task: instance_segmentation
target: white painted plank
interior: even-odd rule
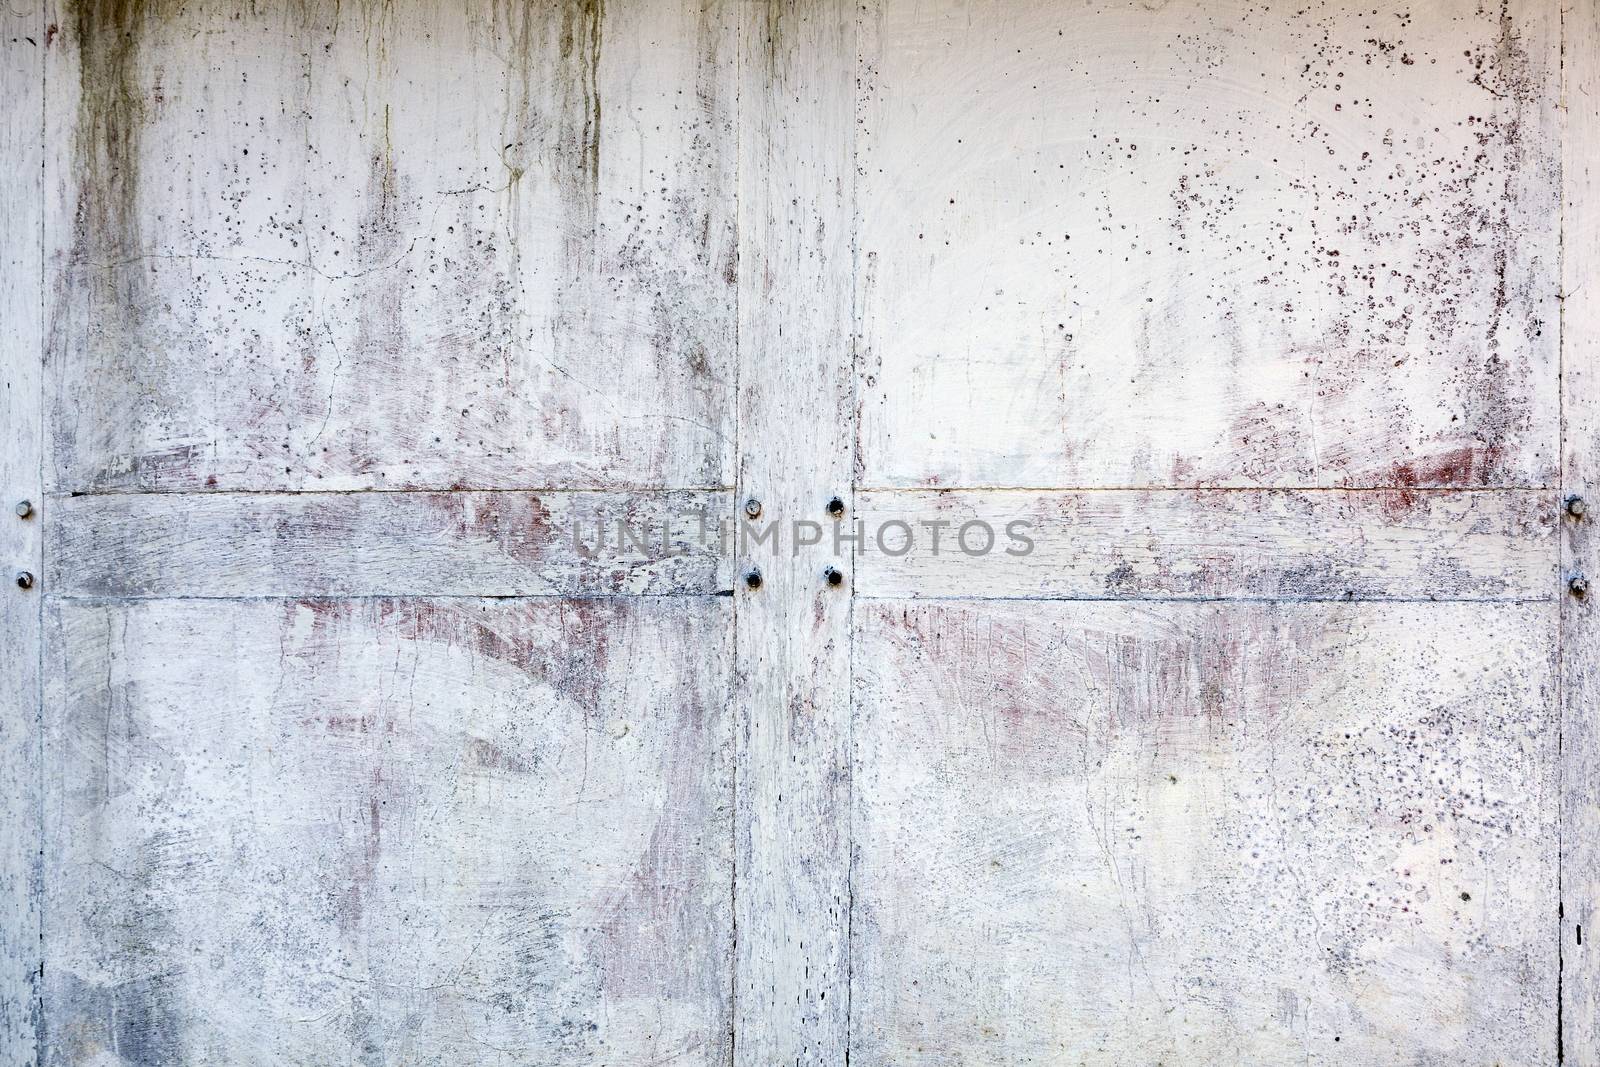
[[[55,601],[47,737],[49,771],[46,1005],[54,1063],[234,1063],[726,1064],[731,990],[731,733],[727,705],[732,610],[723,598],[587,601],[148,602],[100,605]]]
[[[853,451],[852,349],[855,6],[842,0],[783,0],[741,4],[741,110],[739,152],[739,329],[738,500],[757,499],[783,539],[780,551],[739,544],[740,572],[759,567],[765,579],[759,590],[738,587],[736,641],[740,742],[736,836],[736,1022],[734,1063],[740,1067],[834,1067],[847,1057],[848,773],[850,568],[824,535],[815,546],[795,548],[791,532],[799,520],[831,525],[826,505],[836,495],[849,507]],[[829,564],[838,566],[845,584],[831,587],[822,577]]]
[[[42,117],[44,54],[47,43],[45,14],[40,3],[20,3],[0,10],[0,100],[0,155],[7,163],[0,177],[0,411],[0,596],[0,1062],[33,1064],[38,1056],[40,947],[39,870],[41,584],[19,588],[17,574],[41,575],[43,551],[39,515],[19,516],[15,509],[22,500],[41,508],[43,325],[42,171],[44,155]]]
[[[1361,7],[1183,0],[1062,5],[1025,0],[873,2],[865,66],[860,198],[863,486],[1553,486],[1557,468],[1557,345],[1559,9],[1554,0],[1379,2]]]
[[[1349,491],[1271,491],[1235,490],[1056,492],[976,490],[857,492],[858,517],[865,533],[857,560],[857,594],[868,597],[1367,599],[1549,599],[1556,577],[1558,506],[1549,492]]]
[[[632,494],[520,492],[100,495],[52,500],[52,587],[59,596],[129,597],[638,595],[718,593],[732,589],[732,562],[723,541],[732,537],[728,491]]]
[[[165,0],[151,5],[84,5],[85,18],[62,26],[67,91],[52,100],[54,134],[79,145],[55,224],[76,237],[60,283],[72,294],[56,324],[60,395],[54,489],[714,487],[729,485],[732,465],[734,21],[719,3],[623,1],[520,6],[487,1],[267,5],[248,12]]]
[[[1556,1055],[1557,606],[1456,604],[940,604],[879,602],[858,605],[852,1063],[867,1066],[971,1063],[1176,1064],[1554,1064]]]
[[[1593,3],[1574,3],[1563,7],[1565,37],[1562,325],[1563,496],[1577,496],[1587,504],[1582,517],[1566,516],[1562,546],[1563,577],[1600,581],[1600,537],[1595,528],[1600,504],[1600,296],[1594,289],[1600,273],[1600,34],[1600,8]],[[1561,882],[1562,1042],[1567,1064],[1600,1063],[1600,960],[1592,941],[1600,929],[1600,712],[1600,621],[1595,608],[1596,591],[1580,598],[1563,589],[1562,596],[1563,805]]]

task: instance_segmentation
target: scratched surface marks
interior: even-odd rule
[[[569,1064],[726,1063],[731,1005],[731,731],[726,710],[732,619],[726,599],[688,597],[592,601],[468,600],[57,602],[50,611],[52,691],[46,725],[47,835],[46,1029],[51,1063],[398,1063]]]
[[[720,5],[683,0],[560,4],[373,2],[241,5],[169,0],[89,0],[63,11],[50,49],[47,136],[72,145],[50,172],[53,397],[51,486],[62,489],[722,486],[731,468],[733,306],[733,30]]]
[[[866,486],[1102,486],[1549,485],[1557,466],[1559,11],[1545,0],[1350,4],[1114,0],[1068,5],[1009,0],[880,1],[867,6],[861,69],[859,231],[862,479]]]
[[[1544,1064],[1556,1061],[1556,604],[936,604],[879,601],[857,603],[852,1064]]]

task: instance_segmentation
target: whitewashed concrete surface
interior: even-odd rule
[[[61,602],[51,613],[51,695],[45,730],[48,779],[44,1001],[51,1059],[63,1063],[726,1063],[730,1002],[731,731],[727,713],[731,612],[722,598],[587,602],[474,600]]]
[[[882,602],[858,608],[852,1063],[1290,1063],[1528,1064],[1553,1061],[1556,1019],[1556,609],[1554,605],[934,605]]]
[[[661,1065],[1600,1064],[1595,609],[1595,487],[1600,17],[1592,0],[1302,2],[1215,0],[16,0],[5,10],[0,241],[0,797],[0,1062],[32,1065],[315,1064]],[[841,524],[1027,522],[1029,555],[782,549],[697,536],[691,516],[833,523]],[[669,536],[584,551],[572,524],[672,519]]]

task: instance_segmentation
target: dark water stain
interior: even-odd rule
[[[56,454],[69,461],[79,446],[74,430],[79,423],[121,426],[128,421],[128,408],[146,402],[149,385],[138,375],[135,340],[151,315],[146,265],[130,261],[144,250],[139,218],[143,136],[160,105],[159,95],[146,93],[141,74],[145,39],[182,11],[181,0],[75,0],[62,22],[80,63],[71,168],[76,194],[70,246],[64,269],[54,279],[56,316],[48,325],[47,360],[63,377],[55,395],[60,417],[51,420]],[[143,457],[112,457],[116,463],[161,468],[186,465],[193,458],[180,447]]]
[[[158,101],[145,94],[138,74],[142,38],[149,29],[173,18],[182,8],[181,0],[75,0],[70,11],[79,58],[79,99],[75,138],[75,164],[78,169],[78,211],[75,221],[75,258],[91,254],[97,259],[136,254],[141,248],[137,217],[141,135]]]
[[[574,56],[582,57],[575,63],[583,72],[585,123],[582,133],[584,171],[589,187],[598,194],[600,174],[601,132],[601,99],[599,75],[601,63],[602,28],[604,17],[604,0],[580,0],[576,5],[575,18],[570,17],[564,27],[562,57],[571,65]]]
[[[515,206],[522,180],[534,166],[548,167],[567,215],[566,252],[574,264],[592,265],[600,197],[602,108],[600,72],[603,40],[604,0],[569,0],[555,4],[529,5],[507,4],[497,17],[507,36],[508,141],[501,152]]]

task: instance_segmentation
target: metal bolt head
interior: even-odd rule
[[[1575,518],[1581,518],[1586,512],[1586,506],[1585,501],[1580,497],[1575,495],[1568,498],[1566,502],[1566,510],[1569,515]]]
[[[836,568],[831,566],[825,569],[824,575],[827,582],[830,586],[838,586],[843,583],[844,577],[842,573]]]
[[[32,574],[24,569],[16,573],[15,580],[17,586],[21,589],[25,590],[31,588],[34,582],[34,578]]]
[[[751,519],[756,519],[762,514],[762,505],[760,501],[752,497],[745,502],[744,507],[744,512],[747,517]]]
[[[839,497],[835,496],[827,503],[827,510],[830,515],[836,518],[842,516],[845,510],[845,506],[843,502]]]
[[[1588,591],[1588,586],[1587,579],[1580,575],[1572,577],[1569,581],[1569,590],[1575,597],[1582,598],[1586,596]]]
[[[21,500],[15,506],[15,513],[19,519],[28,519],[32,514],[34,509],[30,500]]]
[[[756,590],[760,588],[763,580],[759,568],[753,568],[745,574],[745,584],[751,590]]]

